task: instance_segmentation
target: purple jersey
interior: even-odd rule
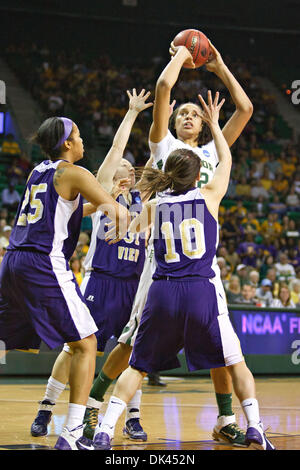
[[[8,250],[30,250],[40,252],[52,256],[65,257],[68,261],[74,252],[77,244],[80,231],[82,216],[82,197],[79,193],[75,200],[71,201],[66,200],[59,196],[55,189],[53,182],[53,176],[61,160],[55,161],[46,160],[39,164],[33,171],[28,181],[16,215],[15,223],[10,237]]]
[[[119,242],[113,245],[109,245],[105,240],[105,234],[108,229],[107,225],[111,220],[100,211],[98,211],[92,215],[93,225],[93,229],[90,246],[89,250],[86,257],[84,266],[86,271],[93,269],[110,276],[127,279],[139,277],[143,268],[145,257],[145,242],[144,237],[137,234],[127,233],[126,237]],[[122,194],[116,199],[119,203],[127,207],[130,212],[133,216],[141,212],[142,204],[139,191],[131,190],[130,192],[131,202],[128,206]]]
[[[166,278],[181,278],[189,276],[195,276],[210,279],[215,277],[216,273],[214,267],[216,263],[216,251],[218,243],[218,223],[209,211],[199,188],[194,188],[183,193],[170,193],[166,194],[159,200],[156,208],[156,212],[154,240],[154,250],[157,267],[152,279]]]

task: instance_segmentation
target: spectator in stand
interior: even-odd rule
[[[277,273],[275,268],[271,268],[267,271],[266,278],[266,279],[270,280],[272,284],[272,293],[273,297],[276,297],[278,295],[279,287],[279,283],[277,280]]]
[[[255,292],[255,291],[252,286],[248,283],[245,283],[242,287],[241,291],[241,295],[235,299],[236,304],[241,304],[256,305]]]
[[[278,281],[283,282],[281,281],[289,282],[291,279],[296,277],[295,269],[294,268],[292,264],[288,263],[288,257],[285,253],[281,253],[279,256],[279,262],[275,263],[276,274]]]
[[[296,170],[296,167],[293,161],[292,156],[287,156],[282,162],[282,172],[284,176],[288,179],[290,179],[294,174]]]
[[[243,177],[240,183],[237,183],[236,186],[235,191],[238,198],[242,198],[246,200],[250,198],[251,196],[251,185],[247,182],[247,178],[245,177]]]
[[[70,261],[70,267],[76,279],[78,286],[80,286],[82,282],[83,278],[81,267],[81,261],[79,257],[72,257]]]
[[[299,279],[295,279],[290,282],[289,287],[291,295],[291,299],[298,308],[300,307],[300,281]]]
[[[268,279],[263,279],[260,285],[261,286],[257,288],[256,292],[256,296],[259,301],[262,305],[263,306],[269,307],[271,304],[273,300],[272,289],[272,282]]]
[[[82,255],[86,255],[88,251],[89,247],[90,239],[89,235],[85,232],[81,232],[79,236],[78,242],[76,250],[78,249],[79,251],[80,256]]]
[[[20,167],[18,158],[14,158],[11,165],[8,169],[7,172],[8,178],[10,182],[12,185],[21,184],[24,182],[25,176],[23,169]]]
[[[246,256],[250,256],[257,251],[257,245],[254,241],[254,235],[251,233],[247,233],[245,239],[245,241],[243,241],[239,244],[237,248],[237,252],[240,257],[243,264],[247,263],[244,263],[244,259]],[[249,251],[249,248],[253,249]]]
[[[289,211],[300,211],[300,200],[298,195],[295,190],[295,185],[293,185],[290,190],[290,191],[287,196],[286,201],[287,206]]]
[[[9,244],[9,240],[12,229],[12,227],[7,225],[5,225],[1,230],[0,242],[2,247],[6,249]]]
[[[268,192],[271,190],[272,186],[272,179],[270,175],[269,169],[266,166],[263,171],[263,173],[262,177],[260,181],[265,190]]]
[[[251,188],[251,192],[250,193],[253,200],[257,200],[259,197],[265,199],[263,200],[268,200],[269,198],[269,194],[267,190],[263,187],[261,180],[252,180]]]
[[[240,264],[240,258],[238,254],[236,252],[236,245],[234,241],[233,240],[229,240],[228,243],[227,254],[225,255],[225,259],[228,264],[230,265],[232,273],[233,272],[234,272],[236,268],[237,265]]]
[[[241,293],[241,286],[239,277],[237,275],[233,275],[230,279],[227,289],[225,289],[228,304],[235,304],[237,299],[240,297]]]
[[[8,210],[5,208],[1,207],[0,210],[0,219],[7,219],[9,214],[8,215]]]
[[[14,212],[16,211],[21,198],[20,199],[20,194],[16,191],[13,184],[9,182],[9,187],[2,190],[2,207],[6,208],[9,212]]]
[[[286,179],[282,173],[278,173],[276,176],[274,182],[273,180],[272,188],[273,192],[279,195],[279,197],[285,197],[289,189],[289,184],[287,178]]]
[[[243,205],[243,201],[240,200],[236,202],[236,205],[231,206],[229,210],[229,213],[237,215],[243,218],[242,223],[243,223],[245,217],[246,219],[247,215],[247,210]]]
[[[256,217],[255,213],[249,211],[244,219],[242,219],[242,225],[246,234],[251,234],[256,235],[259,233],[260,229],[260,224]]]
[[[245,255],[243,257],[243,263],[247,265],[248,266],[255,267],[253,268],[257,267],[257,260],[258,262],[257,252],[254,248],[254,247],[249,245],[247,247]]]
[[[258,289],[259,285],[259,272],[255,270],[251,270],[249,273],[249,281],[250,285],[256,289]]]
[[[258,217],[261,218],[265,217],[266,211],[267,202],[265,201],[263,197],[259,196],[257,200],[256,206],[255,206],[257,214]]]
[[[231,240],[237,240],[240,234],[240,231],[235,219],[230,212],[226,212],[224,218],[224,222],[221,227],[221,230],[222,240],[226,241]]]
[[[5,136],[2,145],[1,153],[2,151],[3,156],[8,157],[14,157],[12,156],[18,157],[21,155],[21,151],[20,147],[13,134],[11,133],[10,133]]]
[[[274,179],[276,174],[280,173],[281,171],[281,162],[277,159],[273,153],[272,152],[269,156],[268,163],[267,161],[266,166],[270,172],[271,176],[272,174],[272,179]]]
[[[227,266],[223,266],[220,270],[220,274],[222,283],[225,290],[227,289],[230,281],[231,276],[230,274],[230,270]]]
[[[281,233],[282,229],[282,227],[278,221],[277,222],[278,215],[273,212],[268,214],[267,220],[264,221],[261,225],[261,232],[263,236],[268,235],[271,237],[279,237]]]
[[[248,271],[247,266],[243,264],[239,264],[236,269],[236,273],[239,278],[241,286],[242,286],[246,283],[248,283]]]
[[[274,213],[279,214],[277,215],[282,216],[287,213],[287,208],[286,204],[281,201],[278,194],[274,194],[272,202],[269,202],[269,209]]]
[[[264,279],[266,275],[268,270],[273,267],[274,263],[274,258],[272,255],[268,255],[264,257],[262,265],[260,267],[260,272],[259,270],[260,278],[260,279]]]
[[[277,258],[277,257],[280,247],[278,239],[276,237],[265,234],[263,237],[262,243],[259,246],[259,254],[265,256],[272,255],[274,259]]]
[[[291,293],[288,286],[289,285],[283,284],[279,286],[278,298],[274,299],[271,305],[272,307],[277,308],[296,308],[296,304],[292,301],[291,297]]]

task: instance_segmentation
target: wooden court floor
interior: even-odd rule
[[[124,423],[124,415],[120,418],[113,443],[113,450],[216,450],[248,450],[214,442],[211,433],[216,420],[217,410],[212,382],[208,377],[186,378],[164,377],[167,387],[163,388],[148,386],[146,380],[143,385],[143,394],[141,411],[143,427],[148,434],[148,441],[144,443],[135,443],[122,437],[122,427]],[[68,399],[68,389],[64,391],[54,409],[52,420],[48,428],[48,436],[34,439],[30,433],[30,427],[38,408],[38,400],[42,399],[47,379],[6,379],[0,376],[0,450],[47,450],[52,449],[63,427],[66,418]],[[267,435],[278,450],[300,450],[300,377],[256,377],[257,395],[260,406],[261,415]],[[239,406],[238,400],[234,397],[234,408],[239,426],[245,429],[247,423]],[[111,386],[106,397],[111,393],[113,387]]]

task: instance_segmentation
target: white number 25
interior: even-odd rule
[[[39,221],[43,217],[44,206],[41,200],[37,196],[38,193],[47,192],[47,183],[42,183],[38,185],[32,185],[30,190],[27,188],[17,223],[17,225],[22,226],[26,226],[28,222],[28,224],[33,224]],[[27,209],[26,213],[25,210],[29,203],[31,208],[35,211],[33,213],[29,213]]]

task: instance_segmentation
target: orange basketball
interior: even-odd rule
[[[174,45],[177,46],[183,45],[183,46],[187,47],[193,58],[196,68],[201,67],[208,60],[210,53],[210,48],[208,40],[206,36],[200,31],[193,29],[187,29],[189,30],[184,30],[177,34],[173,41]],[[185,66],[183,67],[190,68],[190,66]]]

